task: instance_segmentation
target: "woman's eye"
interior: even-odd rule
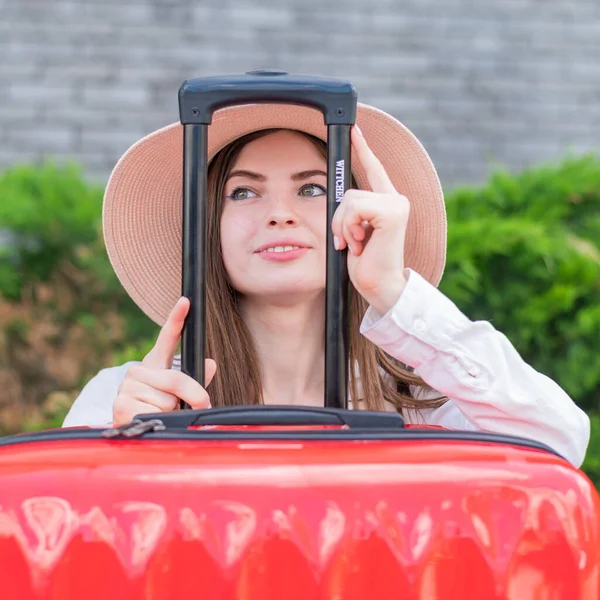
[[[228,197],[232,200],[236,201],[248,199],[250,195],[255,193],[246,188],[235,188]]]
[[[310,197],[315,197],[321,195],[326,194],[326,190],[323,186],[316,184],[305,184],[300,190],[300,195]]]

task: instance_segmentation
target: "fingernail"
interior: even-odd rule
[[[351,246],[349,244],[348,247],[348,251],[352,254],[354,255],[355,254]]]
[[[340,244],[339,238],[336,236],[334,236],[333,239],[334,246],[336,250],[339,250]]]
[[[358,134],[362,137],[363,137],[363,134],[360,128],[356,123],[355,126],[354,126]]]

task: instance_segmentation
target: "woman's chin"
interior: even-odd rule
[[[304,284],[296,280],[284,281],[263,281],[259,288],[246,289],[242,293],[246,298],[258,301],[280,305],[293,305],[305,302],[310,302],[324,295],[325,288],[324,283],[308,282]]]

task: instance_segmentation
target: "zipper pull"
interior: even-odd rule
[[[135,418],[133,421],[122,426],[106,430],[102,433],[103,437],[112,438],[122,436],[130,438],[140,436],[148,432],[161,431],[165,431],[166,427],[160,419],[155,419],[144,421]]]

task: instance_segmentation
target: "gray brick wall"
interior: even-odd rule
[[[282,68],[291,72],[344,77],[354,81],[361,99],[391,112],[413,130],[431,154],[446,188],[462,183],[483,181],[494,163],[516,170],[536,162],[555,159],[570,150],[579,152],[600,147],[600,2],[593,0],[375,0],[373,4],[360,0],[264,0],[260,3],[243,0],[0,0],[0,168],[50,155],[59,160],[73,159],[82,163],[90,177],[104,181],[121,153],[142,135],[177,119],[176,90],[183,79],[195,76],[242,72],[257,68]]]

